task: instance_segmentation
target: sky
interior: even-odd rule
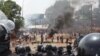
[[[20,5],[22,8],[23,16],[26,16],[32,14],[36,14],[43,13],[44,14],[47,8],[51,6],[55,3],[56,0],[13,0],[17,2],[16,3]]]
[[[17,2],[16,3],[20,5],[22,8],[22,10],[23,14],[22,12],[23,16],[26,16],[32,14],[36,14],[43,13],[44,14],[47,8],[51,6],[55,3],[56,0],[13,0]],[[71,0],[75,2],[76,1],[76,2],[79,1],[79,0]],[[83,3],[83,2],[84,1],[85,3],[86,0],[81,0],[82,1],[81,3]],[[95,1],[93,0],[89,0],[88,1]],[[96,1],[98,0],[95,0]],[[77,2],[77,4],[78,4],[78,3]]]

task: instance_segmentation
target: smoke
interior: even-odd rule
[[[67,0],[63,0],[59,1],[55,1],[57,2],[52,6],[47,9],[45,14],[47,19],[48,19],[48,21],[50,25],[50,27],[48,28],[53,29],[60,30],[67,26],[71,25],[71,24],[73,20],[72,18],[74,13],[74,9]]]
[[[73,24],[73,19],[72,18],[73,14],[69,12],[66,13],[65,12],[63,16],[60,16],[56,19],[54,28],[58,30],[60,30],[64,28],[69,28],[67,27],[71,26],[72,22]]]
[[[64,29],[62,30],[67,30],[65,29],[69,30],[71,29],[71,31],[76,31],[76,29],[79,30],[80,28],[80,31],[83,27],[88,28],[90,27],[90,23],[91,23],[89,18],[91,18],[91,13],[92,13],[90,9],[91,7],[91,5],[93,5],[93,9],[96,8],[98,8],[98,1],[100,1],[100,0],[57,0],[55,4],[47,9],[45,15],[46,13],[46,18],[47,18],[50,25],[50,27],[48,28],[52,29],[52,28],[60,31],[60,30]],[[95,14],[99,15],[99,13],[94,14],[97,15]],[[70,29],[69,28],[69,26],[71,26]],[[77,20],[79,21],[74,21]],[[98,10],[100,10],[99,8]],[[76,14],[78,15],[75,15]],[[97,19],[97,16],[96,17]],[[99,16],[98,17],[99,19]]]

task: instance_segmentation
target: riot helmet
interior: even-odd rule
[[[6,20],[0,20],[0,25],[1,25],[6,29],[7,33],[11,32],[15,27],[15,25],[13,21],[5,19]]]
[[[0,41],[3,42],[1,41],[5,42],[5,40],[10,39],[8,37],[8,33],[10,33],[12,29],[13,30],[15,27],[14,21],[13,23],[11,20],[3,19],[5,20],[0,20]]]
[[[78,56],[100,56],[100,33],[91,33],[83,37],[81,41],[79,42],[78,49]]]
[[[47,51],[52,51],[52,45],[47,45],[46,48]]]
[[[37,51],[40,52],[42,52],[43,45],[38,45],[37,47]]]

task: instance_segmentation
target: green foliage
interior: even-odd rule
[[[23,22],[24,18],[22,17],[21,16],[21,7],[17,4],[15,4],[17,3],[11,0],[6,0],[8,1],[1,0],[0,4],[0,8],[5,14],[8,18],[9,19],[15,22],[15,29],[17,30],[21,27],[23,26]]]
[[[4,0],[0,0],[0,9],[2,9],[3,4]]]

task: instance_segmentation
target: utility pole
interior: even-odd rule
[[[91,3],[91,18],[90,16],[91,23],[91,27],[90,25],[91,29],[91,32],[93,32],[93,19],[92,15],[93,17],[92,8],[93,8]]]
[[[22,3],[22,18],[23,16],[23,15],[24,3],[26,1],[23,0]]]
[[[91,32],[93,32],[94,27],[93,16],[93,4],[97,3],[93,1],[91,1]]]

